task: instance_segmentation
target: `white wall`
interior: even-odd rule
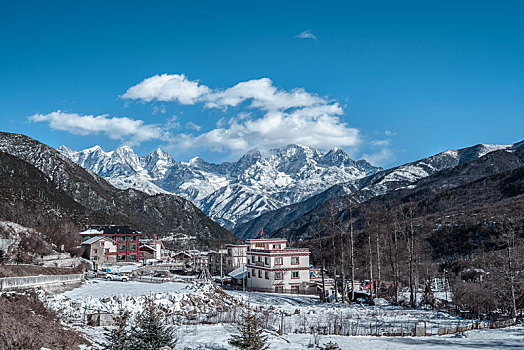
[[[12,277],[0,278],[0,291],[6,290],[27,289],[39,287],[49,285],[65,283],[75,283],[80,282],[84,279],[82,274],[69,274],[67,275],[44,275],[34,276]]]

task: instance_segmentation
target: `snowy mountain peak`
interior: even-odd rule
[[[272,150],[266,157],[258,150],[251,150],[237,161],[218,164],[209,163],[198,157],[193,158],[186,162],[176,162],[170,154],[160,149],[139,158],[129,146],[120,147],[114,151],[105,153],[99,147],[77,152],[64,148],[59,149],[63,154],[84,167],[102,176],[119,188],[136,188],[149,193],[168,192],[182,196],[192,201],[207,214],[220,223],[229,227],[257,216],[264,212],[304,200],[338,183],[355,180],[374,173],[381,169],[364,162],[355,162],[341,149],[332,150],[325,155],[315,148],[294,144]]]

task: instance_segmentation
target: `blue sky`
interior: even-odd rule
[[[100,144],[106,151],[128,143],[142,156],[160,146],[172,153],[178,161],[198,156],[214,162],[234,159],[252,147],[265,149],[293,142],[307,144],[325,150],[339,145],[355,158],[365,157],[385,167],[405,163],[451,148],[458,148],[480,143],[512,143],[524,139],[524,25],[521,18],[524,8],[523,2],[443,1],[337,1],[258,2],[234,1],[89,1],[3,2],[0,6],[0,130],[26,134],[54,147],[64,144],[77,150]]]

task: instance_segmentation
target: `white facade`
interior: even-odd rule
[[[274,292],[301,293],[307,292],[312,286],[310,279],[309,249],[287,248],[287,243],[285,239],[257,239],[253,240],[248,240],[249,248],[247,252],[247,289]]]
[[[249,245],[237,245],[229,244],[222,248],[217,252],[210,252],[209,257],[209,263],[210,269],[212,274],[219,275],[221,271],[223,275],[227,275],[230,272],[240,267],[247,262],[247,252]]]

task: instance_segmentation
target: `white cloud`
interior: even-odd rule
[[[185,128],[197,131],[200,131],[202,127],[199,125],[191,121],[190,121],[185,124]]]
[[[174,115],[165,121],[165,128],[168,130],[172,129],[176,129],[180,127],[180,122],[178,116]]]
[[[251,100],[250,108],[256,108],[264,110],[284,110],[292,108],[311,106],[325,102],[322,98],[298,88],[288,92],[277,89],[269,78],[262,78],[238,83],[234,86],[223,91],[216,91],[205,96],[204,99],[208,108],[224,108],[237,106],[247,100]]]
[[[208,132],[195,136],[184,134],[176,141],[181,147],[188,148],[207,146],[216,149],[241,153],[254,148],[267,149],[293,143],[305,145],[323,149],[329,149],[336,146],[355,147],[359,142],[359,130],[350,127],[336,116],[325,113],[314,115],[310,113],[297,113],[269,112],[261,118],[253,118],[235,121],[226,127],[218,127]]]
[[[182,74],[164,75],[149,77],[123,94],[123,98],[140,100],[145,102],[156,101],[173,101],[185,104],[194,104],[201,103],[207,108],[219,109],[225,111],[229,108],[239,108],[237,116],[220,118],[213,130],[198,135],[186,134],[179,135],[170,143],[185,148],[196,148],[207,147],[214,150],[241,152],[254,148],[265,149],[295,143],[325,149],[336,147],[356,147],[359,143],[359,131],[348,126],[341,118],[344,112],[339,103],[298,88],[287,91],[276,87],[269,78],[254,79],[240,82],[231,87],[223,89],[212,89],[195,81],[190,81]],[[200,126],[190,121],[185,128],[200,132]],[[188,87],[189,92],[183,89],[183,85]]]
[[[385,140],[376,140],[371,142],[372,145],[377,146],[386,146],[390,144],[391,140],[387,139],[383,139]]]
[[[198,81],[194,81],[188,80],[184,74],[164,74],[153,76],[144,80],[138,84],[128,89],[125,94],[121,96],[124,99],[138,99],[146,102],[157,101],[177,101],[182,104],[187,105],[193,104],[199,100],[201,96],[207,94],[210,90],[206,85],[200,85]]]
[[[167,109],[165,105],[163,104],[159,105],[159,106],[157,105],[153,106],[153,112],[152,112],[154,115],[159,113],[164,114],[167,112]]]
[[[256,79],[242,82],[224,90],[213,90],[197,81],[189,81],[184,74],[164,74],[151,77],[128,89],[122,98],[140,100],[145,102],[158,101],[176,101],[182,104],[191,105],[202,101],[207,108],[215,108],[226,109],[230,107],[235,107],[246,101],[251,100],[250,108],[255,108],[265,110],[285,110],[291,108],[311,106],[327,102],[323,99],[300,88],[293,89],[289,92],[277,89],[269,78]]]
[[[75,113],[67,113],[60,110],[46,114],[36,114],[28,118],[33,122],[47,122],[52,129],[70,132],[70,133],[83,136],[102,133],[112,139],[121,140],[131,145],[136,145],[146,141],[156,139],[165,140],[169,140],[169,134],[161,127],[157,125],[150,125],[146,124],[141,120],[136,120],[125,117],[110,117],[107,115],[101,115],[97,116],[91,115],[82,115]]]
[[[364,154],[362,157],[371,163],[371,164],[380,166],[385,167],[390,164],[395,160],[394,156],[392,152],[389,148],[385,147],[379,151],[374,153],[368,154]]]
[[[296,38],[305,39],[312,39],[316,41],[318,41],[317,37],[309,30],[305,30],[295,36]]]

